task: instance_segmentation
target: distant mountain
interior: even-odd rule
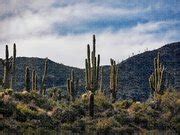
[[[153,71],[153,60],[156,56],[158,52],[160,52],[162,61],[165,66],[166,76],[166,86],[168,85],[173,87],[174,85],[174,73],[175,75],[174,62],[175,58],[174,51],[180,48],[180,42],[175,42],[177,43],[168,44],[156,50],[151,51],[147,51],[143,53],[136,55],[125,60],[118,65],[119,67],[119,84],[118,97],[123,98],[133,98],[137,100],[142,100],[147,99],[150,93],[149,83],[148,79],[150,75]],[[49,88],[54,86],[63,87],[65,90],[67,79],[68,78],[72,69],[75,71],[75,76],[80,79],[80,83],[83,87],[84,83],[84,69],[81,69],[64,65],[62,64],[56,63],[50,60],[48,62],[48,78],[47,87]],[[17,57],[17,89],[19,90],[23,89],[24,85],[24,78],[25,66],[29,66],[31,70],[34,69],[37,71],[38,75],[39,82],[41,81],[42,73],[43,75],[44,63],[44,59],[38,58]],[[109,66],[104,66],[104,75],[105,73],[103,80],[104,84],[104,88],[108,94],[109,84]],[[2,77],[3,73],[3,69],[1,64],[0,66],[0,77]]]
[[[120,78],[120,85],[119,96],[122,98],[128,98],[126,97],[134,98],[138,100],[147,99],[150,93],[149,82],[149,77],[152,73],[154,69],[153,65],[154,65],[153,61],[155,57],[156,57],[158,52],[160,52],[161,61],[165,67],[165,86],[168,87],[174,87],[174,83],[175,79],[174,77],[175,73],[175,60],[177,59],[174,54],[175,54],[175,50],[176,50],[180,49],[180,42],[175,42],[177,43],[168,44],[156,50],[151,51],[147,51],[141,54],[136,55],[126,60],[119,64]]]
[[[70,76],[70,75],[72,68],[75,72],[75,76],[81,80],[84,80],[84,70],[77,68],[63,65],[63,64],[56,63],[50,60],[48,60],[48,67],[47,82],[47,86],[48,88],[52,87],[57,86],[65,87],[67,80]],[[31,71],[34,69],[35,69],[38,75],[38,79],[39,85],[40,87],[40,83],[42,78],[44,67],[44,65],[45,59],[32,57],[33,58],[22,57],[18,57],[17,60],[17,80],[16,89],[20,90],[24,88],[24,81],[25,69],[27,65],[29,67]],[[1,64],[0,66],[0,74],[1,78],[3,74],[3,69]]]

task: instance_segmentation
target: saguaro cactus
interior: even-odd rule
[[[79,93],[79,78],[76,78],[75,85],[76,89],[75,87],[75,90],[77,93],[79,95],[78,91]]]
[[[37,91],[38,89],[38,77],[36,72],[34,80],[34,90]]]
[[[117,101],[116,100],[116,95],[118,87],[118,66],[116,64],[115,60],[111,59],[110,60],[111,65],[110,70],[110,89],[112,101],[113,102]]]
[[[104,89],[103,86],[103,81],[104,71],[102,66],[101,68],[101,72],[100,85],[100,91],[103,92],[105,91],[102,89]]]
[[[5,54],[5,60],[2,61],[2,62],[4,69],[4,70],[3,85],[4,89],[10,88],[10,77],[12,65],[12,61],[13,59],[11,56],[9,59],[9,54],[8,45],[6,45]]]
[[[32,90],[37,91],[37,74],[35,70],[33,70],[32,73]]]
[[[14,89],[15,88],[16,78],[16,45],[14,42],[13,49],[13,57],[12,66],[12,70],[11,83],[11,89]]]
[[[94,94],[92,93],[90,93],[89,98],[89,115],[92,117],[94,117]]]
[[[26,67],[25,72],[25,90],[29,92],[30,92],[30,72],[29,67]]]
[[[150,89],[151,87],[153,94],[154,92],[154,96],[156,96],[156,94],[162,94],[163,90],[163,79],[164,71],[164,67],[160,61],[160,53],[158,53],[157,56],[157,58],[154,58],[154,71],[150,77],[149,79]]]
[[[74,70],[71,71],[70,79],[67,80],[67,85],[68,99],[70,101],[74,101],[75,97],[75,83],[74,79],[75,81],[74,76]]]
[[[96,57],[96,42],[95,35],[93,35],[93,50],[90,55],[90,47],[88,43],[87,48],[87,58],[85,59],[86,75],[86,89],[92,91],[94,93],[98,88],[99,72],[100,59],[100,55],[98,53],[98,57]]]
[[[47,61],[48,63],[48,58],[45,59],[44,71],[42,79],[41,87],[40,94],[41,94],[45,95],[46,93],[46,86],[47,72],[48,66]]]
[[[4,61],[3,59],[0,59],[1,64],[2,63],[4,70],[3,81],[2,85],[4,89],[11,88],[9,87],[13,88],[14,86],[15,79],[15,75],[16,59],[16,46],[14,43],[13,52],[13,57],[9,57],[9,52],[8,45],[6,45],[5,52],[5,57]]]

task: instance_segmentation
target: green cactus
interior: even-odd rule
[[[150,77],[149,80],[149,84],[151,89],[154,94],[155,97],[156,95],[157,94],[162,94],[163,92],[163,85],[164,87],[163,83],[164,69],[164,67],[160,61],[160,54],[158,51],[157,58],[154,58],[154,71]]]
[[[13,58],[8,56],[10,55],[9,54],[8,45],[6,45],[5,54],[5,59],[3,60],[4,59],[0,59],[1,62],[3,66],[4,70],[3,81],[2,85],[4,89],[6,89],[10,88],[10,76],[11,78],[10,74],[11,76],[12,64]]]
[[[38,89],[38,77],[36,72],[34,80],[34,88],[36,92]]]
[[[98,88],[99,84],[98,85],[99,75],[99,71],[100,59],[100,55],[98,55],[97,59],[96,56],[96,42],[95,35],[93,35],[93,50],[90,55],[90,47],[88,43],[87,48],[87,58],[85,59],[86,75],[86,90],[88,90],[94,93]]]
[[[30,92],[30,72],[29,67],[26,67],[25,72],[25,90],[29,92]]]
[[[35,70],[33,70],[32,73],[32,89],[33,91],[37,91],[37,74]]]
[[[89,98],[89,116],[94,117],[94,94],[92,93],[90,93]]]
[[[101,72],[100,85],[100,91],[103,92],[104,92],[103,84],[103,80],[104,72],[103,67],[101,67]]]
[[[75,79],[74,74],[74,70],[71,71],[70,79],[67,80],[67,85],[68,99],[70,101],[74,101],[75,97],[75,81],[74,77]]]
[[[110,70],[110,89],[112,101],[114,103],[116,101],[116,97],[118,86],[118,66],[116,64],[115,60],[111,59],[110,60],[111,65]]]
[[[41,88],[40,93],[41,95],[45,95],[46,93],[46,82],[47,76],[48,62],[48,58],[45,59],[44,71],[41,84]]]
[[[3,80],[2,85],[4,89],[13,88],[14,88],[15,82],[15,75],[16,59],[16,46],[14,43],[13,50],[13,57],[9,57],[9,52],[8,45],[6,45],[5,53],[5,57],[4,61],[3,59],[0,59],[1,64],[2,63],[4,70]]]
[[[77,93],[79,95],[78,91],[79,93],[79,78],[76,78],[75,85],[76,89],[75,87],[75,90]]]
[[[11,83],[11,89],[15,89],[16,77],[16,45],[14,42],[13,49],[13,57],[12,66],[12,70]]]

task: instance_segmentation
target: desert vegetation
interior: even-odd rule
[[[9,53],[8,46],[6,46],[5,55],[5,59],[0,59],[4,69],[4,73],[0,95],[0,133],[8,131],[25,132],[30,129],[32,133],[40,132],[57,131],[66,131],[82,133],[105,133],[109,134],[118,133],[124,133],[147,132],[150,130],[168,130],[174,133],[179,133],[180,125],[180,94],[176,89],[164,87],[164,74],[165,68],[161,62],[160,53],[158,53],[156,58],[154,58],[154,70],[152,74],[149,78],[149,86],[151,89],[151,96],[149,96],[148,100],[144,102],[140,102],[132,99],[118,99],[117,94],[119,83],[118,74],[121,72],[118,67],[117,63],[114,59],[110,58],[110,74],[109,91],[105,92],[103,82],[104,73],[103,68],[100,64],[100,54],[96,55],[96,39],[94,34],[93,39],[92,52],[88,43],[87,48],[87,57],[85,60],[85,81],[84,85],[86,92],[78,95],[79,85],[79,78],[75,76],[74,70],[72,70],[67,81],[67,88],[66,93],[61,89],[55,87],[47,89],[46,85],[49,65],[47,57],[44,61],[44,67],[42,77],[38,77],[37,73],[34,69],[30,69],[27,65],[25,69],[24,82],[24,89],[17,91],[14,86],[16,85],[16,46],[14,43],[13,52],[13,56],[9,58]],[[37,81],[41,78],[39,88]]]

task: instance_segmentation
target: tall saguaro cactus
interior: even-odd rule
[[[75,97],[75,81],[74,77],[75,79],[74,74],[74,70],[71,71],[70,79],[67,80],[67,85],[68,99],[70,101],[74,101]]]
[[[156,96],[156,94],[162,94],[163,90],[163,79],[164,71],[164,67],[160,61],[160,53],[158,53],[156,58],[154,58],[154,71],[150,77],[149,79],[150,89],[151,87],[153,94],[154,92],[154,96]]]
[[[112,102],[115,102],[116,101],[116,97],[118,86],[118,66],[116,64],[115,60],[111,59],[110,60],[111,65],[110,70],[110,89],[112,100]]]
[[[8,45],[6,45],[5,52],[5,57],[4,61],[3,59],[0,59],[0,61],[2,64],[4,69],[3,82],[2,84],[4,89],[11,88],[9,87],[14,88],[15,79],[15,75],[16,59],[16,46],[14,43],[13,50],[13,57],[9,57],[9,52]]]
[[[37,91],[37,74],[35,70],[33,70],[32,73],[32,90]]]
[[[96,55],[96,42],[95,35],[93,35],[93,49],[91,53],[90,50],[90,46],[88,43],[87,48],[87,58],[85,59],[86,75],[86,89],[92,91],[94,93],[98,88],[99,73],[100,59],[100,55],[98,54],[97,58]]]
[[[104,71],[102,66],[101,68],[101,72],[100,85],[100,91],[103,92],[105,91],[102,89],[104,89],[103,86],[103,81]]]
[[[13,55],[12,66],[12,70],[11,83],[11,88],[14,89],[15,88],[16,78],[16,45],[14,42],[13,49]]]
[[[4,68],[3,84],[4,89],[10,88],[10,78],[12,66],[12,62],[13,58],[11,56],[9,59],[9,52],[8,45],[6,45],[5,54],[5,60],[1,60],[2,63]]]
[[[48,66],[47,61],[48,63],[48,58],[45,59],[44,71],[42,79],[41,87],[40,94],[41,94],[45,95],[46,93],[46,86],[47,72]]]
[[[26,67],[25,72],[25,90],[29,92],[30,92],[30,72],[29,67]]]

